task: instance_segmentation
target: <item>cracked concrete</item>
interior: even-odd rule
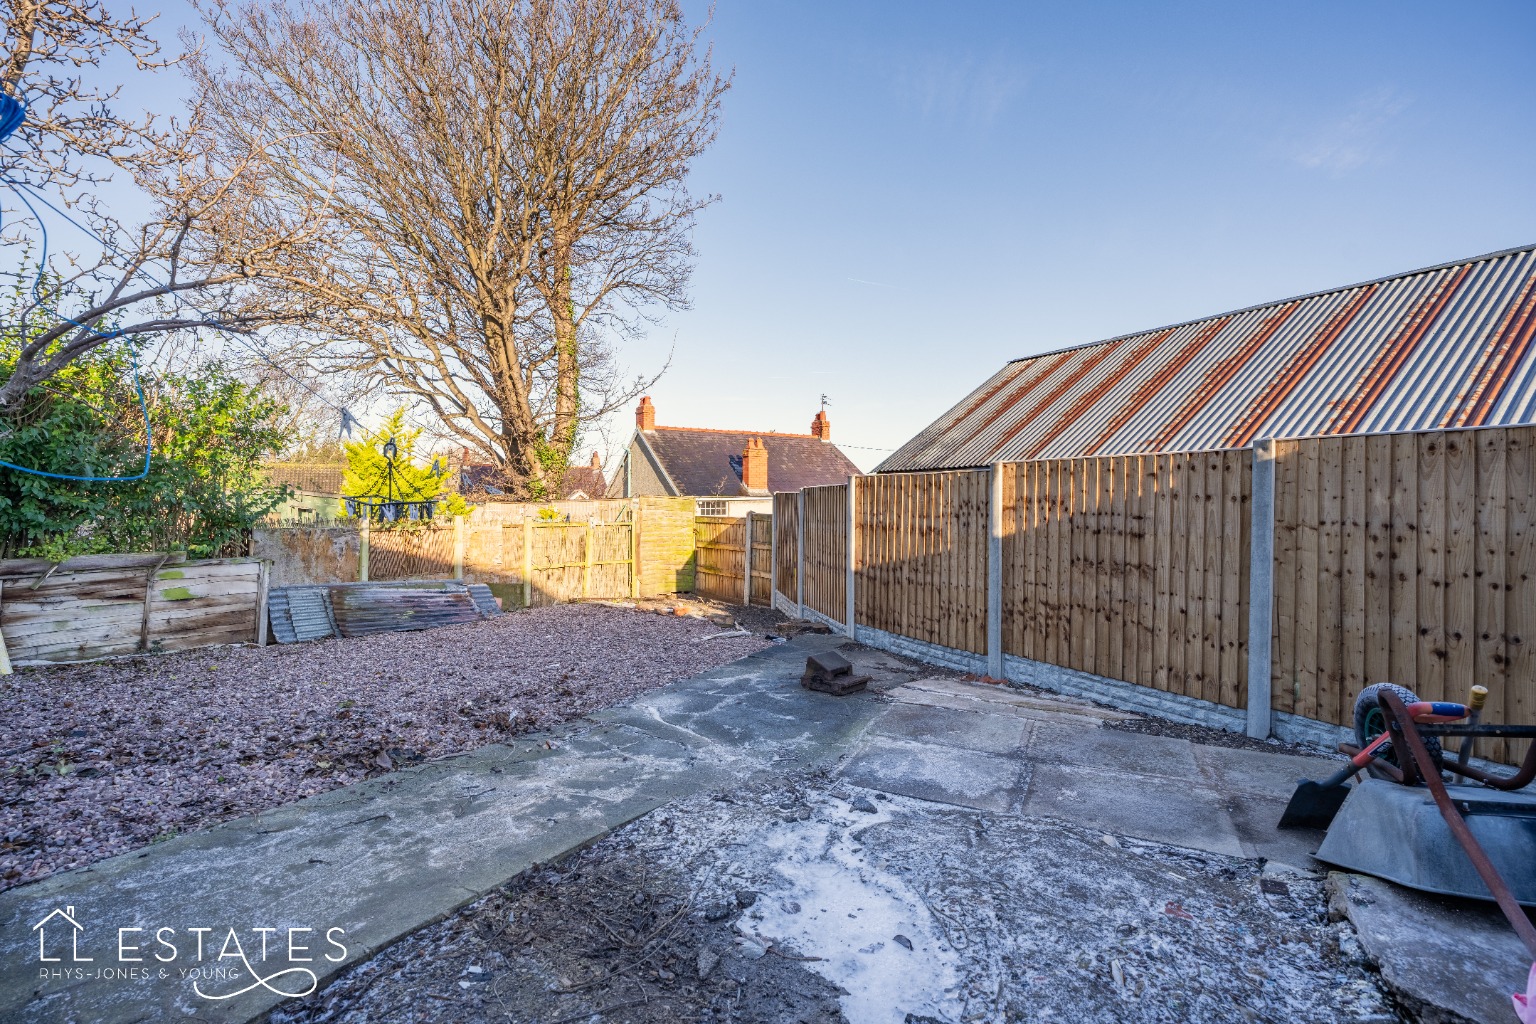
[[[1101,729],[1102,722],[1127,716],[1087,704],[921,675],[912,665],[875,651],[850,650],[857,671],[875,675],[870,692],[841,699],[804,690],[797,683],[808,653],[843,646],[841,637],[807,635],[546,734],[423,765],[166,842],[0,895],[0,1018],[21,1022],[88,1021],[106,1024],[187,1017],[225,1022],[256,1020],[313,977],[317,984],[489,892],[534,865],[559,858],[668,802],[794,771],[831,770],[849,784],[927,803],[1100,832],[1220,855],[1307,865],[1321,833],[1279,833],[1273,826],[1297,778],[1325,775],[1335,761],[1195,745],[1186,740]],[[226,953],[231,929],[244,947],[303,928],[313,954],[300,973],[225,999],[210,999],[250,985],[249,976],[193,978],[180,969],[252,966],[211,952]],[[68,935],[53,931],[44,948],[62,961],[41,965],[34,924],[63,906],[85,927],[78,942],[89,963],[69,963]],[[141,948],[146,978],[102,980],[89,972],[119,961],[118,928]],[[154,961],[156,929],[174,928],[175,959]],[[281,948],[256,964],[258,977],[295,964]],[[192,956],[191,943],[206,935],[210,946],[201,961]],[[79,968],[87,975],[41,976],[39,970]]]

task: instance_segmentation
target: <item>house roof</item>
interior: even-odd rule
[[[342,463],[331,464],[315,463],[267,463],[261,468],[270,484],[285,484],[297,491],[308,494],[337,496],[341,494],[343,475],[347,466]]]
[[[841,483],[861,471],[832,443],[813,436],[756,431],[735,431],[698,428],[658,427],[636,433],[680,496],[738,496],[744,494],[741,473],[742,453],[751,439],[760,437],[768,453],[768,491],[790,491],[812,486]]]
[[[1536,422],[1536,244],[1008,362],[1007,366],[884,460],[876,472],[976,467],[999,461],[1248,446],[1256,438],[1383,432]]]
[[[602,498],[608,486],[601,466],[583,465],[569,467],[560,485],[556,490],[556,500],[567,499],[579,492],[589,498]],[[460,468],[460,491],[465,494],[484,492],[495,494],[501,491],[487,491],[487,487],[499,487],[499,481],[496,467],[490,464],[465,463]]]

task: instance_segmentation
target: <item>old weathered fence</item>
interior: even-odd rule
[[[263,632],[264,602],[268,580],[266,564],[254,558],[217,559],[188,562],[181,556],[154,553],[81,557],[57,565],[40,559],[13,559],[0,562],[0,664],[80,660],[140,652],[181,649],[223,643],[260,642]]]
[[[851,518],[845,485],[777,495],[776,606],[821,619],[869,640],[996,675],[1035,678],[1055,666],[1052,683],[1254,732],[1322,736],[1315,725],[1349,725],[1355,695],[1370,682],[1397,681],[1427,699],[1461,699],[1475,681],[1493,692],[1487,718],[1529,724],[1536,713],[1536,426],[1258,442],[1253,449],[1036,461],[961,472],[895,474],[856,479]],[[1519,757],[1523,744],[1487,744],[1490,757]]]
[[[487,583],[507,607],[584,599],[616,599],[692,590],[694,567],[693,499],[644,498],[578,503],[590,513],[587,519],[574,518],[575,508],[498,504],[493,515],[479,508],[465,520],[444,519],[395,529],[349,526],[265,528],[255,532],[255,553],[273,559],[275,585],[423,579],[458,579]]]
[[[698,556],[695,592],[709,598],[735,604],[767,606],[771,604],[774,532],[772,516],[749,512],[745,517],[699,516],[695,518],[695,540]],[[751,583],[748,587],[748,562],[751,566]]]

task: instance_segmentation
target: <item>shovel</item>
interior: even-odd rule
[[[1390,732],[1384,731],[1367,746],[1351,758],[1348,764],[1320,782],[1308,780],[1301,781],[1290,800],[1279,822],[1279,828],[1295,828],[1299,827],[1326,828],[1338,812],[1349,792],[1344,782],[1363,769],[1390,740]]]

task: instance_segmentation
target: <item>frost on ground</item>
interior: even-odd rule
[[[877,1024],[1001,1022],[1273,1022],[1283,1024],[1396,1021],[1347,924],[1327,923],[1322,881],[1307,876],[1264,874],[1259,863],[1141,842],[1043,820],[1027,820],[872,794],[816,776],[692,798],[665,807],[557,866],[537,870],[441,924],[430,927],[348,972],[315,997],[287,1004],[275,1019],[283,1024],[582,1020],[599,1011],[605,1024],[659,1024],[676,1020]]]
[[[80,665],[20,669],[0,686],[5,708],[0,724],[0,891],[164,838],[343,786],[403,765],[460,752],[581,716],[768,646],[760,634],[695,643],[722,630],[710,621],[590,605],[565,605],[512,613],[491,620],[425,631],[267,647],[224,647]]]

